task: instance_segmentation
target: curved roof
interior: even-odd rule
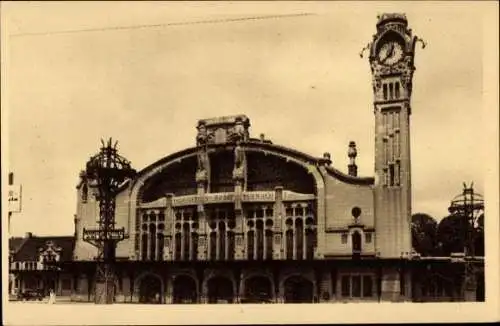
[[[241,144],[246,148],[258,149],[272,153],[279,153],[281,154],[315,166],[322,166],[324,159],[313,156],[285,146],[277,145],[267,141],[265,141],[250,139],[251,140]],[[158,166],[170,161],[174,161],[191,154],[195,155],[199,147],[195,146],[178,151],[166,156],[137,172],[131,184],[134,185],[140,177]],[[328,165],[324,165],[327,173],[341,181],[352,184],[365,185],[371,185],[375,182],[373,177],[360,177],[348,175],[333,167]],[[220,144],[210,144],[206,146],[209,148],[224,148],[235,145],[232,143],[222,143]],[[121,185],[120,189],[122,189],[129,185],[130,181]]]

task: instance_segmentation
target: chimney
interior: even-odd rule
[[[348,175],[356,177],[357,175],[357,166],[355,162],[357,155],[356,143],[354,141],[350,141],[349,144],[348,151],[348,155],[350,162],[348,166]]]
[[[31,232],[26,232],[25,234],[25,238],[32,238],[33,237],[33,233]]]

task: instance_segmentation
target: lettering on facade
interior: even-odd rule
[[[178,197],[174,197],[172,202],[173,206],[182,206],[197,205],[202,199],[204,203],[210,203],[235,202],[235,194],[232,192],[227,192],[225,193],[218,193],[199,195],[193,195]],[[263,191],[259,192],[243,192],[241,198],[243,202],[274,202],[276,199],[276,195],[274,191]],[[286,190],[283,194],[283,200],[289,201],[298,200],[314,200],[314,194],[306,194],[294,193]]]
[[[243,201],[250,202],[275,201],[275,193],[273,192],[246,192],[248,193],[243,193],[242,198]]]

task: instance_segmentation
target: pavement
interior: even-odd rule
[[[48,304],[49,299],[48,297],[44,298],[41,300],[32,300],[22,301],[13,296],[9,296],[9,303],[20,304]],[[55,304],[68,304],[87,303],[93,303],[91,302],[85,302],[71,301],[71,297],[66,297],[62,296],[60,297],[56,297],[56,301]]]

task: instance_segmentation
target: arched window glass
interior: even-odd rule
[[[353,252],[354,254],[358,254],[360,253],[362,249],[361,236],[359,232],[357,231],[355,231],[352,235],[352,246]]]
[[[219,255],[218,259],[221,260],[225,260],[226,258],[226,227],[225,222],[221,222],[223,221],[219,222],[218,237],[219,235]]]
[[[151,260],[155,260],[156,256],[156,225],[152,223],[151,225],[150,223],[150,234],[149,238],[150,244],[150,254],[149,259]]]
[[[182,233],[183,241],[183,248],[182,259],[185,260],[189,260],[190,248],[190,227],[188,223],[186,221],[183,226],[183,235]]]
[[[289,259],[293,259],[293,230],[287,230],[286,233],[286,258]]]
[[[182,239],[180,231],[175,234],[174,247],[175,245],[175,260],[180,260],[181,258],[181,248],[182,250],[181,243],[181,239]]]
[[[216,260],[217,250],[217,237],[216,232],[211,232],[210,235],[210,259],[212,260]]]
[[[306,258],[309,259],[313,259],[314,255],[315,239],[315,230],[311,229],[307,229],[306,232]]]
[[[257,258],[258,260],[263,259],[263,250],[264,246],[263,241],[264,240],[263,233],[263,224],[262,220],[258,220],[256,223],[256,232],[257,252]],[[258,210],[261,212],[262,212],[262,210]]]
[[[148,242],[148,235],[145,233],[143,233],[141,237],[141,246],[142,250],[141,255],[142,260],[147,260]]]
[[[191,259],[193,260],[197,260],[198,252],[198,242],[199,238],[198,233],[194,232],[191,234],[192,240],[192,248]]]
[[[266,252],[266,259],[271,260],[273,257],[273,232],[269,229],[265,231]]]
[[[235,237],[234,232],[230,231],[228,232],[227,233],[227,238],[228,244],[227,249],[228,247],[227,258],[229,260],[234,260],[235,242]]]
[[[303,220],[301,219],[296,219],[295,223],[296,227],[295,229],[296,243],[296,255],[295,259],[300,260],[304,259],[303,258],[303,240],[304,242],[303,235]]]
[[[250,260],[254,260],[254,231],[252,230],[247,233],[247,247],[248,259]]]
[[[164,237],[163,233],[159,233],[157,234],[158,248],[158,260],[162,261],[163,260],[164,250]]]

